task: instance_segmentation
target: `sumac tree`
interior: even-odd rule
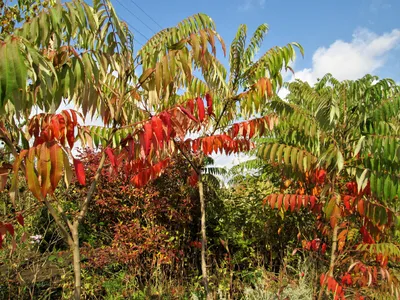
[[[298,81],[288,84],[289,92],[286,101],[277,98],[271,102],[271,108],[286,122],[280,122],[270,140],[258,148],[258,156],[272,165],[281,169],[283,186],[282,193],[269,195],[265,200],[271,207],[285,213],[306,209],[312,211],[316,217],[315,224],[318,234],[316,239],[303,241],[304,251],[313,251],[323,256],[330,254],[328,270],[321,275],[321,287],[319,298],[323,297],[324,288],[334,294],[336,299],[344,299],[345,295],[356,297],[369,296],[373,298],[384,295],[400,296],[399,278],[390,266],[399,260],[399,245],[394,242],[392,231],[398,223],[398,209],[397,200],[400,194],[399,171],[399,117],[398,113],[400,101],[399,88],[392,80],[378,78],[368,75],[356,81],[338,81],[328,73],[313,88],[307,83]],[[351,287],[356,287],[358,293],[353,293]]]

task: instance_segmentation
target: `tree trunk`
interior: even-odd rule
[[[322,285],[320,290],[318,300],[321,300],[323,296],[323,294],[325,290],[325,286],[327,279],[328,275],[329,277],[333,277],[334,273],[334,271],[333,273],[336,258],[336,254],[338,238],[338,232],[339,226],[337,225],[335,225],[332,235],[332,248],[330,261],[330,265],[329,270],[325,277]]]
[[[73,265],[75,281],[74,282],[74,298],[75,300],[79,300],[81,295],[81,268],[80,255],[79,240],[78,229],[79,223],[76,221],[73,225],[72,231],[73,243],[71,247],[71,250],[73,254]]]
[[[337,244],[338,240],[338,232],[339,226],[337,225],[334,226],[332,237],[332,249],[330,262],[329,273],[328,273],[330,277],[333,277],[333,272],[336,256]]]
[[[203,185],[202,177],[201,172],[199,172],[198,177],[199,196],[200,200],[201,210],[201,234],[202,238],[201,245],[201,265],[203,282],[207,299],[210,299],[210,296],[208,288],[207,265],[206,262],[206,250],[207,246],[206,233],[206,218],[205,203]]]

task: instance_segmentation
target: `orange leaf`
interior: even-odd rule
[[[284,196],[283,194],[279,194],[277,200],[277,206],[278,210],[280,210],[282,206],[282,201]]]
[[[289,202],[290,198],[290,195],[288,194],[286,195],[285,196],[284,201],[285,211],[287,211],[290,205],[290,200]]]
[[[50,181],[51,175],[51,162],[50,151],[46,144],[42,144],[39,148],[38,146],[38,151],[40,151],[39,155],[38,166],[38,172],[41,178],[41,191],[43,198],[45,198],[48,192],[48,191],[52,189],[51,180]]]
[[[301,195],[297,195],[296,198],[296,205],[297,205],[295,209],[297,210],[295,211],[299,211],[301,208],[302,204],[302,200]]]
[[[275,207],[275,203],[276,203],[277,196],[276,194],[272,194],[270,200],[269,200],[271,208],[272,209],[276,208]]]
[[[364,216],[364,200],[360,199],[358,202],[357,208],[360,215],[363,216]]]
[[[290,199],[290,203],[291,211],[293,212],[295,210],[296,204],[296,199],[297,199],[296,195],[291,195]]]

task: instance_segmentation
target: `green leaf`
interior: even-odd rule
[[[30,148],[32,149],[29,149],[28,155],[25,160],[25,162],[26,176],[29,190],[31,191],[35,198],[39,199],[37,200],[42,200],[42,196],[39,181],[36,172],[34,163],[36,158],[35,153],[36,149],[34,148]]]
[[[344,159],[342,154],[340,150],[338,148],[337,152],[337,156],[336,161],[338,169],[338,173],[339,172],[344,168]]]
[[[356,148],[355,147],[353,157],[356,157],[357,155],[360,151],[363,145],[365,140],[365,136],[361,136],[361,137],[357,143]]]
[[[325,208],[325,215],[327,220],[329,220],[333,212],[336,205],[336,198],[334,197],[333,196],[327,204]]]
[[[368,182],[368,180],[367,175],[369,171],[370,170],[366,169],[361,172],[360,171],[359,169],[357,172],[356,179],[358,192],[362,191],[366,186]]]
[[[286,165],[289,165],[290,163],[290,159],[291,149],[293,149],[289,146],[287,146],[284,151],[284,161]]]
[[[71,167],[68,156],[67,154],[63,152],[64,160],[63,164],[64,166],[65,171],[64,176],[64,180],[67,187],[68,188],[73,176],[72,168]]]

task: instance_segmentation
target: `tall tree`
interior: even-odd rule
[[[390,79],[381,79],[368,75],[356,81],[338,81],[328,73],[313,87],[306,83],[299,81],[288,84],[289,94],[286,100],[275,98],[271,103],[270,109],[276,112],[283,121],[279,123],[268,142],[259,146],[258,156],[271,164],[280,168],[283,179],[289,181],[283,194],[270,195],[267,199],[272,208],[293,212],[303,207],[309,207],[318,217],[317,226],[321,239],[330,238],[330,261],[327,272],[321,276],[321,299],[325,285],[339,299],[344,299],[347,286],[354,284],[364,289],[368,296],[377,297],[378,293],[399,295],[399,280],[389,267],[388,260],[398,260],[400,253],[400,248],[394,243],[390,232],[397,221],[398,207],[397,200],[400,194],[399,172],[400,148],[399,131],[400,121],[398,112],[400,107],[399,87]],[[377,272],[379,268],[383,272],[379,282]],[[314,240],[311,249],[318,248]],[[369,290],[364,288],[374,286]]]
[[[235,37],[230,46],[228,70],[218,61],[212,57],[208,57],[211,68],[202,68],[202,80],[197,78],[181,97],[186,98],[205,96],[207,105],[212,107],[209,120],[198,138],[185,140],[183,144],[177,144],[178,148],[192,165],[194,171],[193,177],[198,184],[201,208],[201,230],[202,244],[201,259],[203,282],[208,295],[208,288],[206,253],[206,225],[205,202],[203,190],[203,176],[205,164],[205,156],[219,152],[229,154],[248,150],[252,144],[249,140],[258,134],[262,135],[265,130],[272,129],[277,120],[274,114],[262,116],[263,112],[278,88],[282,86],[283,81],[281,72],[285,69],[291,69],[290,64],[296,57],[296,47],[303,55],[303,48],[297,43],[291,43],[283,47],[273,47],[260,56],[257,61],[255,58],[268,30],[267,24],[261,24],[247,42],[247,25],[240,25]],[[200,55],[197,49],[197,42],[194,38],[194,55]]]

